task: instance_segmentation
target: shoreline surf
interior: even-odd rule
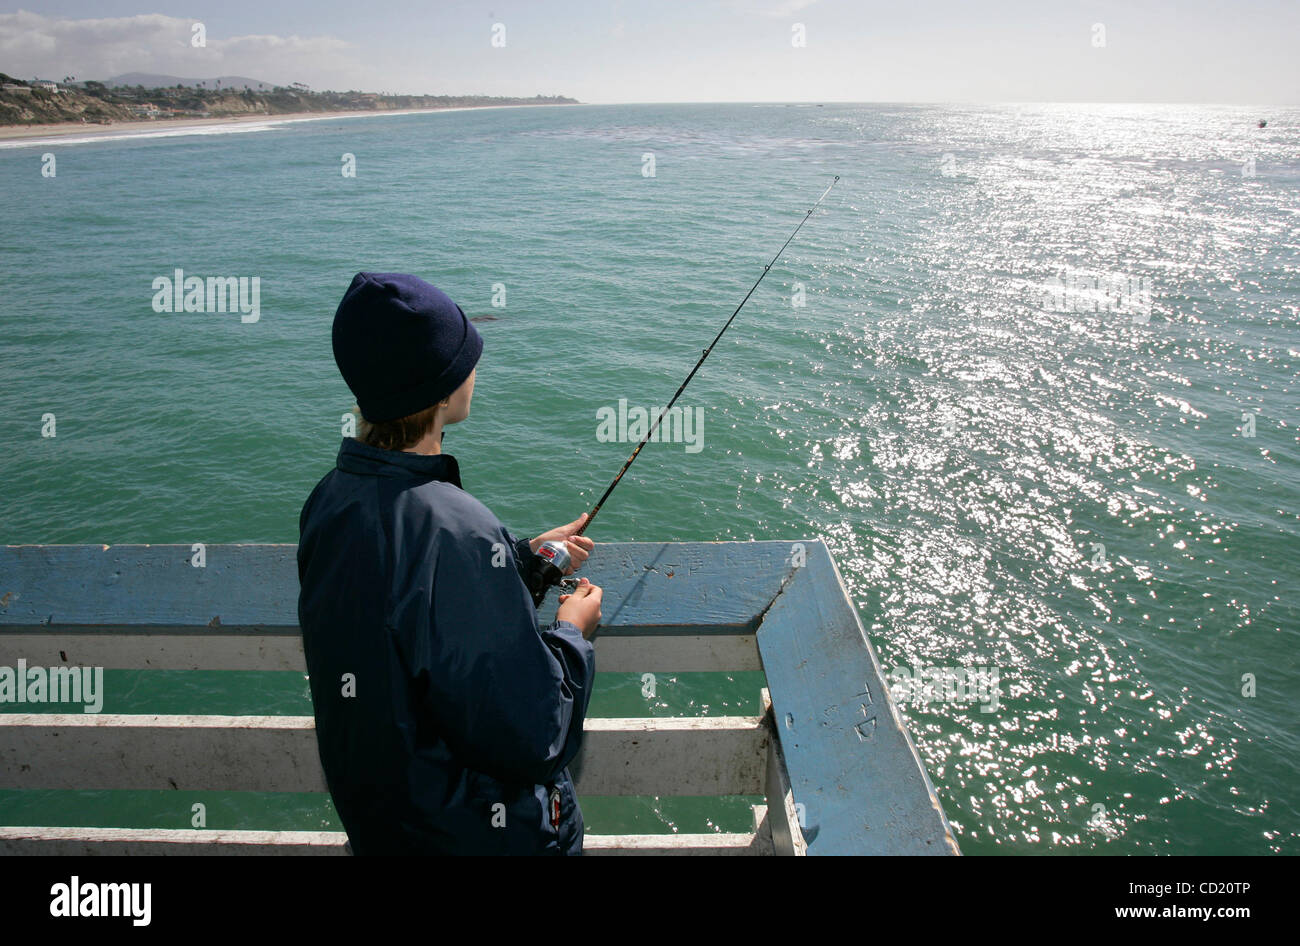
[[[116,122],[108,125],[69,123],[20,126],[0,126],[0,148],[26,147],[47,144],[78,144],[122,139],[171,137],[263,131],[279,125],[325,120],[500,109],[554,107],[569,107],[555,104],[517,104],[511,105],[463,106],[439,108],[286,113],[282,115],[255,114],[217,118],[173,119],[148,119],[126,122]]]

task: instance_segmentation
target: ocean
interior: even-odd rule
[[[998,709],[946,698],[899,703],[964,853],[1264,854],[1300,852],[1297,574],[1300,570],[1300,109],[1195,106],[730,104],[544,107],[271,123],[233,133],[1,146],[0,469],[5,544],[297,542],[297,515],[311,487],[333,464],[351,398],[332,361],[329,324],[356,271],[411,271],[449,292],[485,337],[471,418],[445,435],[468,489],[520,535],[570,521],[592,505],[632,448],[597,436],[601,409],[662,406],[797,222],[836,173],[842,178],[752,298],[679,402],[699,418],[698,442],[648,445],[591,530],[596,542],[824,538],[887,672],[991,667],[999,683]],[[105,712],[310,713],[303,675],[107,671]],[[601,674],[592,715],[757,713],[762,674],[676,674],[648,701],[635,674]],[[0,823],[189,827],[163,792],[0,792]],[[584,799],[590,832],[745,830],[749,799]],[[250,800],[208,792],[210,827],[338,826],[328,799],[314,795]],[[157,311],[155,281],[176,274],[256,279],[256,311]]]

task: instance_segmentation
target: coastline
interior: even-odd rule
[[[216,118],[148,119],[112,123],[107,125],[73,122],[38,125],[14,125],[0,126],[0,146],[80,143],[119,138],[183,136],[189,134],[209,134],[227,130],[254,131],[281,124],[340,119],[513,108],[567,107],[554,104],[517,104],[434,108],[285,113],[278,115],[255,114]]]

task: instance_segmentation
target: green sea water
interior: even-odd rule
[[[520,535],[569,521],[592,504],[631,448],[596,437],[601,407],[662,406],[801,215],[836,173],[842,180],[765,281],[682,399],[703,414],[701,450],[667,442],[646,448],[590,533],[598,542],[823,538],[829,544],[884,668],[994,667],[1003,692],[996,712],[963,702],[903,702],[900,707],[965,853],[1295,853],[1300,850],[1298,586],[1300,510],[1300,110],[1234,108],[1171,106],[862,106],[690,105],[510,109],[257,125],[223,133],[0,147],[0,475],[3,543],[295,542],[301,502],[333,463],[351,398],[331,360],[330,319],[357,270],[414,272],[446,290],[478,323],[485,340],[470,420],[446,433],[468,489]],[[172,798],[166,793],[0,793],[0,823],[188,827],[190,801],[209,801],[209,827],[337,826],[324,796]],[[311,706],[302,674],[108,673],[106,712],[307,713]],[[676,674],[648,701],[635,674],[600,674],[593,715],[756,713],[762,674]],[[744,830],[750,800],[583,799],[589,832]],[[259,314],[155,311],[153,280],[175,273],[259,278]],[[58,436],[42,437],[44,415],[55,415]]]

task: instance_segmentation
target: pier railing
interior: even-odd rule
[[[583,572],[605,588],[603,624],[596,640],[597,671],[639,673],[764,671],[767,682],[760,716],[587,718],[582,752],[572,767],[579,796],[766,796],[767,805],[755,805],[753,830],[742,833],[585,836],[586,853],[731,854],[957,853],[939,801],[884,685],[879,665],[823,543],[801,542],[601,544]],[[296,613],[298,588],[294,545],[0,546],[0,666],[150,670],[306,671]],[[0,789],[326,792],[311,716],[165,715],[69,712],[26,712],[11,702],[0,707]],[[176,827],[130,828],[0,824],[0,853],[345,853],[342,831],[258,831]]]

